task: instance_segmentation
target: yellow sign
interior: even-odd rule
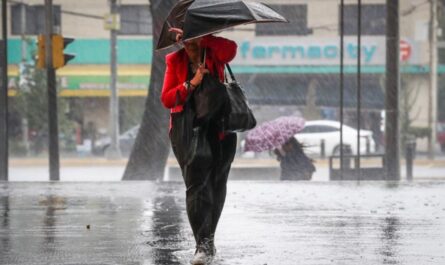
[[[38,35],[38,42],[37,40],[38,45],[37,62],[37,66],[40,70],[41,69],[45,68],[45,37],[42,33],[41,35]]]
[[[113,14],[106,14],[104,17],[104,29],[107,30],[120,30],[120,15],[117,13]]]
[[[52,38],[53,59],[53,67],[56,69],[61,67],[65,65],[64,58],[64,41],[62,36],[60,35],[53,35]]]

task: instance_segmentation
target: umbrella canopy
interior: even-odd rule
[[[188,8],[195,0],[181,0],[173,7],[166,19],[163,25],[157,45],[156,49],[161,49],[169,47],[176,43],[176,33],[172,32],[168,32],[170,28],[178,28],[182,29],[184,24],[185,15]]]
[[[182,0],[177,3],[169,14],[163,26],[157,46],[157,50],[169,47],[176,42],[174,33],[169,32],[169,29],[173,27],[180,28],[184,30],[183,39],[184,41],[210,34],[215,33],[234,26],[251,23],[278,22],[289,22],[285,18],[268,6],[261,3],[238,0]]]
[[[249,151],[260,152],[274,149],[279,147],[288,141],[292,137],[304,128],[305,120],[299,117],[293,117],[289,116],[287,117],[281,117],[271,121],[266,122],[260,125],[249,131],[246,137],[245,142],[244,150]]]

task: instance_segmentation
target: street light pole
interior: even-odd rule
[[[111,79],[110,88],[111,92],[109,109],[110,115],[110,132],[111,142],[109,147],[106,152],[106,157],[109,159],[117,159],[121,158],[121,155],[119,143],[119,106],[117,86],[116,87],[117,79],[117,62],[116,58],[117,42],[117,32],[116,28],[117,18],[117,9],[116,0],[110,0],[110,14],[113,24],[110,29],[110,69]]]
[[[7,6],[6,4],[7,0],[1,0],[1,23],[0,48],[0,180],[4,181],[8,180],[8,116],[8,93],[7,70]]]
[[[340,108],[339,112],[340,122],[340,178],[342,181],[344,172],[343,169],[344,152],[343,141],[343,133],[344,111],[344,6],[345,8],[344,0],[341,0],[340,5],[340,80],[339,85],[340,83],[340,103],[339,101]]]
[[[23,0],[22,0],[21,7],[21,15],[21,67],[24,67],[23,68],[27,67],[27,53],[26,32],[26,6]],[[29,153],[29,131],[27,115],[25,114],[22,118],[22,136],[23,142],[25,146],[26,154],[27,156]],[[25,84],[25,85],[26,86],[21,89],[29,89],[29,84]],[[26,109],[23,113],[27,113]],[[26,104],[25,103],[25,108],[27,108]],[[23,75],[22,78],[24,78]]]
[[[357,108],[356,112],[357,118],[357,139],[356,137],[357,145],[357,155],[356,166],[357,178],[360,182],[361,176],[361,152],[360,154],[361,146],[361,139],[360,135],[361,127],[361,90],[362,92],[361,85],[361,57],[362,27],[362,1],[358,0],[357,9],[357,44],[358,48],[357,53],[358,53],[357,60]]]
[[[399,48],[400,44],[399,25],[399,0],[386,0],[387,11],[386,26],[386,83],[385,106],[386,110],[385,127],[385,164],[388,180],[400,180],[400,167],[399,136],[399,100],[398,102],[400,78],[399,67]]]
[[[429,159],[434,159],[435,157],[436,130],[437,118],[437,62],[438,58],[437,53],[437,0],[430,0],[430,32],[429,36],[430,40],[430,78],[429,76],[430,82],[429,96],[428,113],[428,126],[431,130],[430,135],[428,138],[428,155]]]

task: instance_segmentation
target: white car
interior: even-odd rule
[[[325,147],[325,155],[327,156],[340,154],[340,123],[336,121],[324,120],[316,120],[312,121],[307,121],[303,130],[293,136],[306,146],[306,153],[309,155],[321,155],[321,143],[324,139]],[[343,124],[343,144],[351,147],[353,155],[357,153],[357,130],[353,128]],[[375,143],[372,136],[372,132],[368,130],[360,130],[360,154],[367,154],[367,141],[369,145],[369,153],[375,152]]]
[[[120,150],[123,155],[125,156],[129,156],[131,152],[133,146],[138,132],[140,127],[140,125],[136,125],[130,129],[120,135],[118,139],[119,139]],[[111,139],[110,137],[106,137],[98,140],[95,144],[95,148],[94,153],[98,155],[105,155],[111,143]]]

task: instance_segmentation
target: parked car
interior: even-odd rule
[[[325,156],[334,155],[338,155],[340,152],[340,123],[336,121],[324,120],[315,120],[313,121],[307,121],[303,130],[296,134],[295,133],[295,138],[306,146],[306,150],[309,155],[321,155],[321,143],[324,139],[325,149]],[[347,125],[343,125],[343,144],[350,146],[353,154],[357,154],[357,130]],[[360,154],[367,154],[367,142],[369,145],[369,153],[375,152],[375,143],[372,136],[372,132],[368,130],[360,130]]]
[[[439,122],[437,128],[437,140],[441,147],[441,150],[444,154],[445,152],[445,122]]]
[[[128,156],[130,153],[139,129],[140,125],[137,125],[123,133],[119,136],[119,143],[121,152],[123,156]],[[96,141],[94,153],[98,155],[105,155],[105,154],[111,143],[111,139],[110,137],[106,137]]]

